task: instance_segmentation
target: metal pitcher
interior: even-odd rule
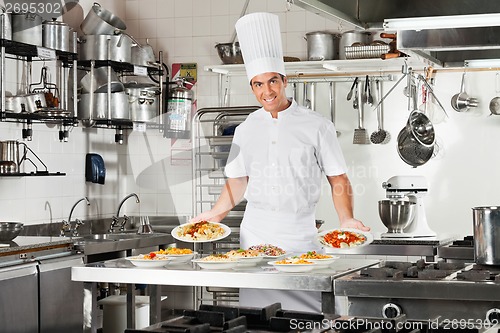
[[[26,154],[26,145],[17,141],[13,140],[6,141],[0,141],[0,162],[10,162],[10,168],[1,168],[0,173],[16,173],[20,172],[20,167],[23,161]],[[24,146],[24,150],[21,155],[19,148],[20,144]],[[1,163],[4,165],[6,163]]]

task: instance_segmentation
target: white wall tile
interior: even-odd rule
[[[139,11],[139,19],[155,19],[157,16],[158,11],[157,10],[157,0],[140,0]]]
[[[175,17],[187,17],[191,18],[192,17],[193,9],[193,0],[175,0],[174,5],[174,11]]]
[[[175,16],[174,9],[174,0],[157,0],[157,17],[160,18],[172,18]]]

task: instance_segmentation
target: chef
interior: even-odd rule
[[[271,244],[282,248],[288,252],[303,252],[321,249],[316,242],[315,209],[322,190],[322,181],[326,176],[341,228],[357,228],[364,231],[371,230],[353,216],[352,189],[346,172],[347,168],[336,134],[334,124],[322,115],[299,105],[295,100],[287,98],[285,92],[287,85],[278,16],[270,13],[254,13],[241,17],[236,24],[236,29],[249,83],[253,93],[262,107],[249,115],[246,120],[236,128],[225,172],[227,180],[219,198],[211,210],[202,213],[192,220],[220,221],[244,198],[248,201],[240,229],[240,245],[242,249],[261,244]],[[314,292],[240,289],[240,306],[264,306],[281,301],[283,309],[303,311],[321,311],[320,293]]]

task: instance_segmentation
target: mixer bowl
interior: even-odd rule
[[[388,229],[388,233],[403,233],[403,230],[409,226],[413,220],[416,210],[416,204],[412,202],[408,201],[394,200],[380,200],[378,204],[379,215],[383,223]]]

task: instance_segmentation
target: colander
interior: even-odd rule
[[[424,164],[432,157],[434,152],[435,136],[434,127],[426,115],[416,110],[411,112],[406,125],[400,132],[398,136],[398,153],[404,162],[414,167],[416,167]]]

